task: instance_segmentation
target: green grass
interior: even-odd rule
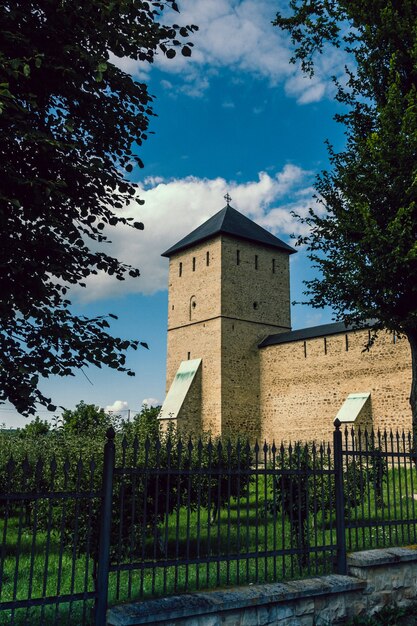
[[[214,523],[210,523],[206,509],[188,512],[183,508],[166,517],[160,524],[158,541],[153,540],[153,533],[149,532],[145,542],[138,541],[136,552],[132,558],[133,562],[148,565],[133,572],[111,573],[109,583],[109,603],[113,604],[131,598],[148,598],[182,591],[231,585],[274,581],[328,573],[332,571],[332,551],[320,552],[307,563],[298,555],[271,555],[272,551],[297,547],[289,522],[279,510],[275,511],[276,524],[274,524],[272,483],[265,483],[263,477],[259,477],[257,483],[253,483],[248,494],[231,501],[230,506],[222,509]],[[1,601],[20,600],[93,590],[92,561],[81,555],[74,560],[71,550],[61,544],[58,534],[42,532],[34,534],[14,517],[8,521],[4,555],[4,568],[2,580]],[[349,519],[357,527],[347,531],[348,549],[364,549],[384,546],[413,544],[417,542],[417,504],[411,496],[417,489],[415,470],[390,468],[388,484],[383,485],[383,505],[378,504],[373,488],[360,502],[358,507],[349,509]],[[14,624],[52,624],[58,615],[57,623],[74,625],[88,622],[92,601],[54,605],[41,609],[36,607],[14,611]],[[308,538],[310,547],[335,544],[334,520],[320,510],[309,514]],[[198,560],[195,564],[161,567],[163,560],[175,560],[179,557]],[[0,624],[11,624],[12,615],[4,611],[0,616]],[[220,558],[227,554],[231,555],[230,560],[205,564],[202,560]],[[390,519],[403,521],[395,525],[383,527]],[[251,552],[254,556],[246,558],[239,556],[244,552]],[[4,522],[0,522],[0,536],[4,536]],[[316,484],[318,498],[322,493]],[[261,552],[266,552],[262,557],[255,557]],[[365,522],[368,528],[359,527]],[[129,563],[129,557],[121,561]]]
[[[35,598],[60,596],[70,593],[81,593],[85,590],[93,591],[93,581],[90,574],[94,563],[83,556],[73,560],[71,551],[62,546],[57,533],[36,532],[36,535],[19,523],[19,519],[17,517],[7,520],[7,539],[1,584],[2,588],[1,601],[6,602],[13,600],[25,600],[30,597]],[[81,624],[84,616],[89,614],[92,601],[88,601],[83,607],[81,602],[53,604],[43,608],[19,609],[14,612],[8,611],[0,612],[0,625],[11,624],[13,617],[16,624],[35,624],[42,620],[46,624],[52,624],[56,618],[58,624],[65,623],[64,618],[72,614],[70,624]],[[4,522],[0,522],[0,532],[3,536]]]

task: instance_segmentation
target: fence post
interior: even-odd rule
[[[104,456],[102,482],[102,497],[100,513],[100,525],[97,569],[96,590],[97,594],[95,603],[94,622],[95,626],[102,626],[106,624],[106,618],[108,595],[110,548],[111,520],[112,516],[113,474],[115,463],[115,443],[114,445],[115,431],[111,426],[106,433],[107,440],[104,449]]]
[[[337,556],[336,573],[344,575],[347,574],[346,543],[345,530],[345,511],[343,475],[342,440],[342,433],[340,429],[341,423],[337,418],[334,423],[335,428],[333,436],[334,471],[335,473],[335,494],[336,526]]]

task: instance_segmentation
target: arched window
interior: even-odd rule
[[[197,304],[196,302],[196,298],[193,294],[193,296],[191,296],[189,306],[189,320],[192,321],[195,319],[194,313],[195,313],[196,308]]]

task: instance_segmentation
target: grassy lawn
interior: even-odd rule
[[[201,507],[191,511],[182,508],[166,516],[159,524],[157,534],[148,529],[139,529],[131,537],[130,547],[123,544],[120,557],[116,546],[112,561],[134,568],[129,571],[112,572],[110,576],[109,601],[111,605],[128,599],[153,597],[187,590],[204,589],[230,585],[273,581],[325,574],[332,572],[334,551],[328,548],[336,543],[334,520],[320,504],[324,489],[324,483],[312,484],[306,529],[305,543],[312,553],[306,557],[300,547],[300,529],[274,504],[275,486],[260,475],[251,485],[247,493],[221,509],[214,521],[209,522],[208,510]],[[17,516],[8,520],[7,526],[0,520],[0,536],[5,536],[0,588],[0,602],[57,596],[93,590],[93,562],[84,555],[77,555],[61,543],[58,533],[40,531],[35,534]],[[358,506],[348,508],[347,521],[353,527],[346,531],[348,550],[396,545],[417,543],[416,504],[412,496],[417,490],[417,477],[414,469],[400,469],[390,468],[380,501],[372,487],[358,502]],[[92,600],[53,604],[49,606],[15,610],[13,616],[9,610],[0,613],[0,624],[54,623],[75,625],[88,622]]]
[[[38,532],[35,534],[20,524],[18,516],[8,520],[7,527],[7,541],[4,552],[3,570],[0,579],[1,602],[59,596],[71,593],[82,593],[86,590],[93,591],[93,581],[91,575],[93,565],[92,561],[84,556],[73,559],[72,552],[63,546],[57,533]],[[7,610],[0,613],[0,625],[35,623],[43,622],[47,624],[60,623],[81,624],[90,611],[91,601],[84,602],[67,603],[54,603],[45,607],[33,607],[29,609]],[[5,524],[0,520],[0,532],[2,536]]]

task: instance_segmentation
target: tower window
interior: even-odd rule
[[[305,340],[304,342],[304,356],[306,359],[307,355],[307,344]]]
[[[240,250],[237,250],[236,253],[236,264],[239,265],[240,263]]]
[[[195,310],[196,306],[196,299],[194,295],[190,297],[189,312],[189,320],[192,321],[193,319],[193,314]]]
[[[191,353],[189,351],[187,354],[187,359],[190,360]]]
[[[258,255],[255,255],[255,268],[257,271],[258,267]]]
[[[393,331],[393,343],[396,344],[397,340],[397,336],[396,331]]]
[[[192,262],[192,270],[195,271],[196,267],[196,259],[197,258],[193,257]]]
[[[275,259],[272,259],[272,273],[275,273]]]
[[[324,338],[324,354],[327,354],[327,338]]]
[[[253,307],[256,311],[258,309],[258,305],[259,306],[257,301],[254,301],[253,303]]]
[[[210,262],[210,254],[208,250],[206,253],[206,266],[209,266]]]
[[[347,333],[345,336],[345,350],[348,351],[349,349],[349,341]]]
[[[179,265],[179,277],[183,276],[182,275],[182,262],[180,262]]]

